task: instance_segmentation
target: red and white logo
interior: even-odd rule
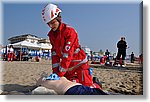
[[[70,50],[70,46],[68,45],[66,45],[65,48],[66,51],[69,51]]]

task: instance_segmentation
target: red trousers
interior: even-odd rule
[[[90,75],[89,69],[83,69],[79,67],[72,70],[73,71],[68,72],[64,75],[68,80],[77,82],[82,84],[86,86],[92,86],[93,84],[92,75]]]
[[[97,83],[93,83],[92,76],[93,75],[89,75],[89,69],[84,69],[78,70],[79,69],[75,70],[73,74],[72,74],[69,72],[66,73],[65,76],[68,80],[75,82],[80,83],[83,85],[90,87],[102,89]]]
[[[8,61],[13,61],[13,53],[8,53]]]

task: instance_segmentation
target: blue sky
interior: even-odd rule
[[[70,25],[75,28],[78,33],[79,38],[81,46],[87,46],[92,49],[91,50],[95,51],[99,51],[101,48],[104,52],[107,49],[113,53],[117,51],[116,44],[120,39],[121,36],[125,36],[126,38],[127,43],[130,48],[127,50],[127,54],[131,54],[131,52],[133,52],[137,55],[141,54],[140,50],[141,40],[142,35],[140,31],[141,26],[140,23],[140,10],[140,2],[138,3],[93,3],[60,3],[58,2],[56,3],[62,11],[62,16],[63,22],[64,22]],[[47,33],[48,33],[50,29],[43,21],[41,16],[41,12],[43,8],[45,5],[45,3],[17,3],[13,2],[11,3],[7,2],[9,3],[3,3],[3,39],[3,44],[7,44],[8,43],[7,39],[11,37],[24,34],[29,33],[36,35],[40,37],[47,38]]]

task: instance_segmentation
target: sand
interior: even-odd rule
[[[0,93],[4,95],[15,94],[21,94],[30,95],[32,90],[36,88],[36,79],[38,79],[41,75],[43,72],[51,74],[51,61],[47,60],[42,60],[39,62],[33,62],[27,61],[29,62],[23,61],[12,61],[14,62],[1,61],[1,71],[0,69],[1,78],[0,85],[1,85],[3,89],[1,90],[4,92]],[[93,76],[94,76],[98,77],[101,81],[102,83],[103,89],[108,91],[113,92],[119,93],[127,95],[142,95],[143,93],[143,71],[142,67],[138,65],[136,66],[134,66],[130,64],[130,66],[125,68],[111,67],[102,66],[96,65],[91,65],[92,68],[93,66]]]

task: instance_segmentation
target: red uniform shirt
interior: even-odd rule
[[[62,76],[68,71],[74,69],[73,67],[74,67],[78,68],[80,65],[80,69],[82,65],[84,69],[87,68],[85,69],[89,68],[89,65],[83,66],[83,64],[87,62],[86,56],[85,52],[81,49],[78,40],[78,36],[76,31],[71,27],[63,23],[61,23],[59,29],[57,31],[53,31],[51,30],[48,34],[50,41],[52,45],[52,50],[51,48],[52,56],[52,64],[53,74],[54,72],[56,73],[60,76]]]

